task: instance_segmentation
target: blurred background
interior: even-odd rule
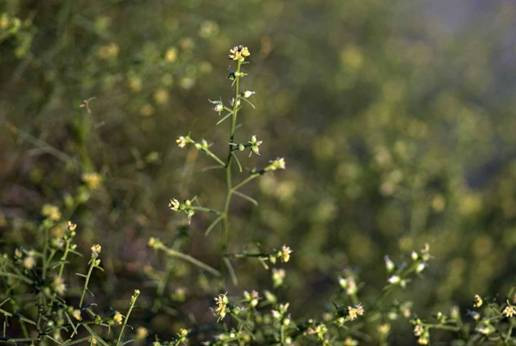
[[[375,297],[387,281],[382,258],[387,253],[394,259],[428,242],[434,257],[427,272],[404,293],[422,314],[431,314],[457,304],[466,309],[475,293],[502,299],[515,282],[516,240],[516,1],[331,0],[250,0],[246,1],[192,0],[43,1],[5,0],[0,3],[0,246],[4,251],[16,244],[31,246],[43,203],[56,204],[79,226],[80,245],[86,254],[93,241],[102,243],[105,273],[99,273],[92,289],[108,306],[124,307],[133,288],[143,288],[142,305],[149,309],[136,311],[136,319],[166,337],[182,325],[213,319],[209,310],[213,295],[226,286],[233,292],[271,287],[270,274],[254,261],[235,262],[240,285],[232,286],[229,280],[213,285],[208,277],[184,263],[158,257],[145,245],[151,235],[222,270],[218,229],[205,238],[203,231],[211,220],[200,214],[190,224],[167,208],[168,199],[198,197],[203,205],[221,206],[225,181],[221,172],[204,170],[212,163],[194,150],[180,150],[175,143],[177,136],[189,133],[196,138],[207,138],[220,153],[226,149],[227,125],[213,126],[218,119],[208,100],[231,98],[228,51],[234,44],[246,44],[252,53],[243,88],[255,90],[256,110],[244,110],[239,137],[246,140],[253,134],[264,140],[260,159],[243,160],[246,167],[261,166],[278,155],[286,158],[287,170],[249,185],[246,192],[261,202],[257,208],[242,200],[234,200],[231,251],[240,251],[254,243],[271,250],[287,243],[294,251],[285,281],[277,294],[289,302],[294,315],[302,317],[320,313],[335,290],[337,277],[346,268],[354,270],[363,284],[363,300]],[[103,180],[90,185],[81,178],[85,172],[98,172]]]

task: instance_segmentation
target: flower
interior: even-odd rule
[[[36,262],[33,252],[29,252],[27,257],[25,257],[23,261],[23,265],[25,268],[30,270],[31,269],[35,266]]]
[[[191,138],[188,136],[179,136],[176,140],[176,142],[179,148],[183,148],[188,144],[192,142]]]
[[[102,248],[100,244],[96,244],[91,247],[92,257],[97,258],[98,256],[101,252]]]
[[[54,205],[50,204],[44,204],[42,208],[42,212],[41,210],[42,215],[46,217],[52,221],[59,221],[61,218],[61,213],[58,207]]]
[[[97,173],[93,172],[86,172],[88,173],[83,173],[82,177],[82,181],[86,184],[86,186],[92,190],[97,189],[100,185],[102,181],[102,177]]]
[[[474,297],[474,301],[473,305],[475,308],[479,308],[483,305],[483,301],[481,297],[477,294]]]
[[[72,315],[76,320],[80,321],[82,320],[81,311],[78,309],[76,309],[72,311]]]
[[[67,227],[70,232],[74,232],[76,230],[77,226],[77,225],[70,221],[67,222]]]
[[[141,326],[136,329],[136,339],[141,341],[145,339],[148,335],[148,331],[145,327],[141,327]]]
[[[180,328],[177,334],[178,340],[179,342],[183,342],[183,343],[187,341],[188,333],[189,335],[189,330],[184,328]]]
[[[114,324],[121,325],[123,321],[123,316],[120,312],[116,311],[113,317],[113,321],[116,323]]]
[[[416,271],[417,273],[421,273],[426,267],[426,264],[423,262],[419,263],[418,263],[416,267]]]
[[[148,243],[147,245],[151,248],[156,249],[162,246],[164,244],[159,239],[152,237],[150,239],[149,237]]]
[[[188,220],[190,221],[193,216],[195,215],[195,211],[193,206],[192,205],[192,200],[188,200],[188,199],[183,202],[181,202],[174,198],[170,200],[168,205],[171,210],[177,212],[181,212],[187,215]]]
[[[360,304],[358,304],[354,306],[348,306],[348,319],[352,321],[363,315],[365,311],[364,310],[363,306]]]
[[[352,276],[347,276],[349,277],[345,278],[340,277],[338,280],[341,287],[346,290],[346,294],[351,295],[355,295],[358,290],[355,280]]]
[[[285,169],[286,167],[286,166],[284,158],[277,158],[277,159],[270,161],[269,165],[265,168],[265,171],[274,171],[280,169]]]
[[[384,258],[386,268],[388,272],[392,272],[395,268],[395,264],[394,263],[390,258],[390,257],[386,255]]]
[[[258,141],[256,136],[254,134],[249,141],[248,143],[251,149],[251,151],[250,155],[253,153],[257,154],[255,155],[260,155],[259,148],[259,146],[264,142],[262,141]]]
[[[179,211],[181,204],[176,198],[172,198],[169,202],[168,207],[173,211]]]
[[[230,57],[230,59],[235,61],[242,62],[244,61],[246,57],[250,56],[250,52],[248,48],[242,45],[238,45],[230,49],[229,59]]]
[[[503,309],[502,313],[505,317],[510,318],[514,317],[516,314],[516,310],[515,306],[511,305],[507,300],[507,306]]]
[[[401,282],[401,280],[400,276],[396,275],[395,275],[388,277],[388,282],[391,284],[397,284]]]
[[[243,94],[244,98],[248,98],[254,95],[255,93],[256,92],[249,90],[247,90],[243,92]]]
[[[272,271],[272,279],[274,287],[278,287],[282,285],[285,277],[286,275],[286,271],[283,269],[279,269],[273,268]]]
[[[288,262],[290,258],[290,253],[291,255],[292,251],[288,246],[284,245],[283,245],[281,250],[278,251],[277,256],[282,261],[285,263],[287,263]]]
[[[173,63],[177,58],[177,49],[174,47],[169,47],[165,53],[165,60],[170,63]]]
[[[54,290],[57,294],[62,295],[65,293],[66,287],[66,286],[62,277],[60,276],[56,276],[58,277],[55,277],[52,283],[52,286]]]
[[[259,299],[260,298],[258,292],[254,290],[252,292],[244,291],[244,298],[247,303],[252,307],[256,307],[258,305]]]
[[[222,294],[221,294],[214,299],[216,304],[215,310],[215,314],[217,317],[217,321],[223,320],[227,313],[227,308],[229,301],[226,293]]]
[[[224,109],[224,105],[223,105],[222,101],[218,100],[213,100],[215,101],[209,100],[214,106],[213,109],[214,111],[220,114]]]

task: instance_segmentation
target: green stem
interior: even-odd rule
[[[79,308],[83,308],[82,307],[89,282],[92,272],[95,266],[95,259],[92,258],[90,261],[90,265],[86,278],[82,293],[79,305]]]
[[[223,247],[226,251],[229,240],[229,209],[233,192],[232,183],[232,160],[233,156],[232,153],[237,121],[240,99],[240,71],[242,62],[238,61],[235,74],[235,94],[232,107],[232,117],[229,135],[229,139],[228,154],[225,166],[226,168],[226,198],[223,213],[224,217],[223,222],[224,234]]]
[[[139,295],[139,290],[136,294],[136,290],[135,292],[131,298],[131,302],[127,313],[123,322],[119,336],[117,340],[116,346],[119,346],[122,340],[122,339],[124,332],[126,326],[131,313],[135,305],[137,299]]]
[[[161,246],[158,248],[162,250],[169,256],[179,258],[189,262],[210,273],[216,276],[220,276],[220,274],[217,270],[206,264],[198,260],[191,256],[166,247],[165,246]]]

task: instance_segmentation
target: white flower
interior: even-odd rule
[[[178,211],[179,211],[180,206],[180,202],[175,198],[174,198],[170,200],[168,205],[170,209],[177,212]]]
[[[246,98],[248,98],[254,95],[255,93],[254,91],[246,90],[245,92],[244,90],[243,96]]]
[[[392,272],[395,268],[395,264],[394,263],[389,257],[390,256],[385,256],[384,259],[386,268],[388,272]]]
[[[190,140],[189,136],[179,136],[176,140],[176,142],[179,148],[184,148],[187,144],[191,142],[191,138]]]
[[[397,284],[401,282],[401,278],[397,275],[393,275],[388,278],[388,282],[392,284]]]
[[[248,143],[251,149],[251,151],[250,155],[253,153],[257,154],[255,155],[260,155],[259,148],[259,147],[263,142],[264,141],[259,141],[255,135],[253,135],[249,141]]]
[[[223,105],[222,101],[218,100],[214,100],[216,101],[209,100],[210,103],[214,104],[213,110],[218,113],[220,114],[224,109],[224,105]]]

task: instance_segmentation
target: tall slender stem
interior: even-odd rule
[[[241,68],[242,62],[238,60],[235,73],[235,93],[232,106],[232,116],[229,137],[228,154],[226,162],[226,198],[223,213],[224,217],[223,221],[224,235],[223,244],[224,252],[227,248],[229,239],[229,209],[233,192],[232,181],[232,160],[233,156],[232,153],[237,121],[240,102],[240,86]]]

